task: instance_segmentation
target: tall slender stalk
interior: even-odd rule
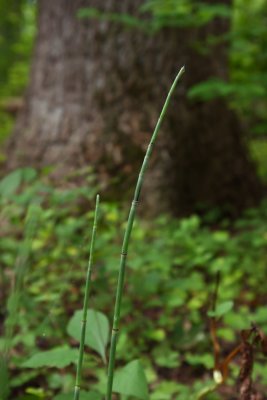
[[[84,299],[83,310],[81,325],[81,336],[80,341],[78,362],[77,367],[76,374],[76,378],[74,390],[74,400],[79,400],[80,392],[80,387],[82,367],[83,361],[84,347],[86,330],[89,295],[91,280],[91,275],[93,262],[95,239],[96,234],[98,217],[99,205],[99,195],[97,195],[95,209],[93,226],[92,230],[92,234],[90,248],[90,252],[87,271],[85,291]]]
[[[140,195],[145,173],[151,153],[163,119],[169,104],[172,95],[179,79],[184,71],[184,67],[182,67],[175,79],[170,89],[160,115],[150,141],[141,167],[136,186],[132,203],[129,214],[126,228],[123,241],[120,262],[116,296],[112,331],[110,353],[109,358],[107,387],[106,396],[106,400],[111,400],[112,392],[114,370],[116,351],[117,339],[119,330],[120,314],[122,294],[124,282],[125,270],[128,248],[129,243],[136,212],[136,210]]]

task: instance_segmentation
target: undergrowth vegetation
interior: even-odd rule
[[[253,370],[253,383],[259,393],[266,393],[267,383],[266,345],[267,323],[266,303],[267,217],[267,201],[257,208],[248,210],[235,222],[214,210],[203,216],[194,215],[178,220],[163,214],[153,221],[136,220],[132,234],[131,248],[127,262],[127,276],[121,308],[121,328],[118,340],[113,390],[121,400],[140,399],[163,400],[238,399],[237,382],[246,363],[242,357],[241,345],[248,346],[251,356],[248,367]],[[13,171],[0,182],[0,400],[73,399],[73,389],[77,383],[75,376],[79,345],[86,271],[97,187],[92,174],[88,173],[87,184],[78,188],[70,179],[56,187],[48,177],[49,170],[39,173],[30,167]],[[226,39],[230,49],[230,82],[210,79],[192,87],[187,97],[204,101],[224,97],[250,128],[251,154],[258,163],[258,174],[267,182],[266,145],[266,12],[265,1],[257,0],[250,4],[245,0],[235,0],[231,31]],[[127,212],[121,205],[103,200],[99,210],[98,236],[95,243],[94,264],[87,319],[89,323],[85,341],[80,400],[103,400],[106,390],[106,374],[121,245]],[[1,59],[0,122],[0,143],[7,138],[14,123],[14,116],[23,103],[21,96],[28,80],[29,64],[35,33],[35,2],[21,1],[15,14],[11,7],[1,14],[0,20],[6,23],[7,34],[0,28]],[[164,2],[149,0],[142,9],[152,13],[151,26],[145,23],[145,29],[199,26],[221,16],[231,18],[231,8],[182,0],[174,13],[174,1]],[[80,10],[79,17],[112,19],[129,27],[143,28],[139,21],[127,15],[102,15],[95,10]],[[211,38],[211,43],[198,43],[199,51],[208,52],[216,42]],[[212,373],[222,366],[226,374],[222,377]],[[11,3],[0,1],[2,8]],[[5,156],[0,153],[0,162]]]
[[[194,215],[179,221],[163,215],[153,222],[137,221],[134,227],[124,296],[121,309],[122,325],[117,351],[118,369],[113,388],[123,396],[147,399],[146,379],[149,385],[151,400],[170,399],[185,400],[194,396],[204,387],[209,387],[212,376],[211,371],[214,365],[209,316],[217,271],[222,274],[218,294],[218,323],[216,335],[221,344],[223,357],[240,342],[240,330],[249,328],[252,321],[267,333],[266,295],[267,221],[267,204],[263,203],[261,207],[247,211],[242,218],[233,223],[227,220],[211,223],[212,215],[201,217]],[[42,398],[71,399],[75,378],[75,366],[80,330],[80,311],[82,303],[90,233],[96,189],[91,178],[86,187],[75,189],[66,181],[63,188],[55,188],[45,176],[41,179],[33,169],[25,168],[14,172],[2,180],[0,185],[1,207],[1,240],[0,244],[1,298],[1,322],[6,321],[1,334],[2,355],[8,352],[8,372],[1,366],[1,377],[9,373],[7,391],[12,399],[37,399]],[[86,342],[81,399],[102,399],[105,391],[105,364],[116,283],[122,231],[126,213],[115,204],[101,202],[98,235],[95,245],[95,264],[92,276],[93,283],[90,304],[93,335]],[[238,357],[231,363],[228,379],[218,392],[208,395],[210,399],[225,398],[235,384],[239,369]],[[254,366],[254,374],[259,388],[266,385],[267,368],[263,357],[259,355]],[[139,376],[138,392],[125,393],[119,375]]]
[[[14,1],[10,1],[0,0],[0,49],[1,53],[0,70],[0,145],[8,138],[14,124],[14,116],[22,105],[22,96],[29,78],[30,61],[36,29],[35,24],[35,9],[32,2],[22,0]],[[5,157],[0,151],[0,160]]]

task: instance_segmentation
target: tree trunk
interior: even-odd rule
[[[26,105],[18,119],[14,133],[8,145],[9,167],[28,164],[36,166],[54,165],[61,173],[89,165],[94,167],[101,185],[112,182],[115,193],[125,194],[132,189],[145,149],[171,82],[181,66],[185,63],[186,71],[173,99],[152,159],[145,185],[147,206],[153,211],[170,210],[178,215],[189,213],[198,206],[210,207],[226,205],[232,214],[260,200],[261,187],[256,177],[254,167],[248,160],[243,142],[244,132],[236,116],[221,99],[205,102],[191,102],[186,95],[189,87],[210,77],[227,79],[227,43],[215,45],[211,52],[203,54],[194,49],[198,41],[207,39],[209,35],[221,35],[229,31],[229,20],[217,18],[205,26],[197,29],[185,29],[165,28],[151,36],[139,29],[131,29],[114,22],[77,18],[77,10],[90,4],[85,0],[39,0],[38,34],[32,68],[31,79],[26,98]],[[101,10],[110,12],[127,13],[137,16],[139,7],[144,0],[125,0],[121,2],[110,0],[102,3]],[[90,7],[99,7],[99,1],[91,0]],[[225,0],[225,4],[230,4],[230,0]]]

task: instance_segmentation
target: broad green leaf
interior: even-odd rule
[[[77,349],[72,349],[67,346],[63,346],[61,347],[57,347],[51,350],[40,352],[35,354],[25,362],[21,366],[29,368],[50,367],[54,367],[61,368],[68,366],[68,365],[77,361],[78,353]]]
[[[80,391],[80,393],[79,400],[101,400],[102,398],[102,397],[98,392],[92,391],[87,392],[85,391]],[[54,396],[54,400],[73,400],[73,393],[69,393],[67,394],[60,394],[55,397]]]
[[[191,365],[197,365],[201,364],[205,366],[207,369],[211,369],[213,366],[214,362],[213,357],[212,355],[207,353],[201,354],[192,354],[188,353],[187,355],[186,353],[186,362],[187,362]]]
[[[179,400],[191,400],[190,393],[190,389],[187,385],[183,385],[173,381],[161,380],[163,381],[158,382],[157,385],[156,389],[152,394],[150,397],[154,400],[168,400],[172,399]]]
[[[90,347],[98,353],[99,353],[105,363],[106,363],[106,347],[108,343],[109,337],[109,322],[107,318],[103,313],[96,311],[90,308],[87,313],[87,329],[86,333],[85,344]],[[70,320],[67,329],[68,334],[74,338],[78,341],[80,341],[81,330],[82,310],[80,310],[75,312],[74,316]]]
[[[233,301],[227,301],[222,303],[217,306],[215,311],[209,311],[208,314],[211,317],[216,317],[218,318],[229,312],[233,307]]]
[[[126,365],[126,366],[117,372],[115,374],[113,386],[113,391],[121,394],[127,396],[131,396],[135,397],[139,399],[146,400],[149,398],[147,380],[142,366],[139,360],[134,360]]]
[[[22,181],[22,169],[18,169],[14,171],[5,176],[0,182],[0,194],[4,197],[9,197],[9,196],[14,194],[20,185]]]
[[[231,84],[222,80],[215,78],[210,78],[210,79],[206,81],[202,81],[202,82],[192,86],[188,93],[189,100],[190,99],[200,99],[206,101],[219,97],[226,97],[234,93],[235,88],[234,88],[233,84]]]
[[[21,169],[22,177],[23,181],[28,182],[32,181],[33,180],[37,177],[37,171],[34,169],[30,167],[26,167]]]
[[[45,396],[45,392],[43,388],[29,387],[27,387],[25,392],[30,395],[33,396],[33,399],[45,399],[46,395]]]
[[[8,197],[14,194],[22,183],[23,182],[29,182],[36,178],[37,174],[36,170],[32,168],[28,167],[17,169],[16,170],[10,173],[3,178],[0,182],[0,194],[4,197]]]

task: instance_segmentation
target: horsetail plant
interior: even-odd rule
[[[119,272],[117,287],[113,321],[111,340],[108,370],[106,400],[111,400],[113,383],[114,369],[116,353],[116,348],[119,329],[120,316],[121,302],[123,289],[128,248],[137,207],[144,178],[144,176],[152,150],[162,122],[166,112],[172,95],[177,83],[184,72],[184,67],[182,67],[178,73],[169,91],[161,112],[146,152],[139,174],[129,214],[123,241],[120,261]]]
[[[91,280],[92,267],[93,263],[94,250],[96,233],[99,209],[99,194],[96,197],[96,202],[94,216],[94,220],[93,224],[91,241],[89,258],[87,272],[84,298],[83,309],[81,324],[81,333],[80,340],[79,353],[76,373],[76,377],[74,391],[74,400],[79,400],[80,392],[81,375],[82,369],[84,349],[85,337],[86,331],[87,317],[87,313],[89,300],[89,296]]]

